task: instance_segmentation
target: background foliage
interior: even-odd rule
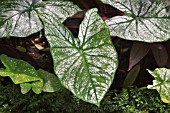
[[[130,113],[134,112],[141,113],[151,112],[160,113],[168,113],[169,110],[170,112],[170,105],[163,103],[160,99],[159,95],[156,90],[152,90],[142,89],[135,88],[123,89],[123,91],[113,90],[115,91],[109,91],[104,98],[101,103],[101,107],[99,108],[96,106],[85,102],[73,96],[68,90],[64,90],[60,92],[52,93],[42,93],[39,95],[37,95],[32,92],[30,92],[24,95],[20,93],[20,90],[19,85],[14,85],[13,83],[5,82],[9,78],[0,78],[0,91],[4,91],[0,93],[0,112],[7,113],[12,113],[16,112],[18,113],[22,112],[27,113],[45,113],[49,112],[70,113],[122,113]]]
[[[86,23],[84,21],[80,24],[84,17],[86,19],[92,16],[90,16],[89,12],[86,13],[87,9],[94,8],[85,4],[86,9],[74,15],[72,13],[67,15],[68,19],[75,19],[79,18],[79,22],[75,21],[76,25],[71,26],[65,25],[69,28],[74,28],[78,31],[80,25],[80,30],[83,35],[83,44],[88,33],[90,34],[86,28],[85,31],[85,36],[83,33],[84,29],[83,25],[85,25],[89,22],[94,19],[101,20],[105,20],[112,17],[114,15],[108,16],[107,9],[114,9],[110,5],[114,6],[124,12],[117,16],[112,18],[112,24],[109,25],[109,19],[106,21],[109,26],[112,35],[122,38],[130,40],[135,40],[147,42],[156,42],[165,41],[169,39],[169,27],[165,24],[169,24],[170,20],[169,13],[167,9],[168,5],[160,2],[162,0],[147,0],[147,2],[143,0],[135,1],[137,0],[131,0],[128,2],[124,0],[120,1],[116,0],[109,0],[115,4],[106,5],[102,5],[101,2],[96,2],[99,0],[95,0],[96,3],[98,3],[97,7],[100,11],[95,10],[96,14],[102,17],[89,19]],[[53,28],[57,28],[60,34],[56,38],[65,38],[70,36],[67,31],[67,29],[62,29],[62,22],[67,18],[62,18],[63,14],[67,13],[66,6],[69,4],[65,4],[64,0],[58,0],[61,2],[45,2],[41,4],[42,0],[32,0],[32,3],[28,0],[24,1],[24,0],[13,1],[7,0],[7,2],[0,2],[5,7],[1,7],[0,18],[0,33],[1,37],[16,36],[27,36],[33,33],[40,31],[44,26],[45,21],[42,25],[43,18],[39,18],[43,15],[49,13],[53,16],[52,10],[55,10],[55,6],[59,8],[63,7],[66,9],[56,9],[59,11],[59,15],[55,14],[57,18],[63,20],[60,22],[56,21],[54,22],[50,17],[50,24],[57,25]],[[87,87],[90,84],[86,83],[86,87],[90,89],[86,89],[78,86],[82,85],[83,86],[86,81],[90,79],[94,83],[98,83],[94,80],[104,81],[106,80],[107,76],[103,80],[95,73],[90,72],[95,68],[99,68],[100,73],[103,67],[101,67],[94,65],[99,62],[94,62],[93,67],[91,70],[88,66],[90,63],[86,60],[84,56],[86,55],[82,48],[85,44],[81,45],[81,41],[77,37],[78,33],[72,34],[76,37],[74,38],[71,37],[74,44],[79,44],[81,49],[78,49],[78,53],[79,53],[84,57],[79,61],[84,61],[80,66],[79,70],[75,68],[77,70],[71,70],[71,74],[62,73],[63,74],[58,77],[63,80],[62,84],[69,86],[67,88],[72,91],[74,95],[86,101],[90,102],[99,106],[99,104],[105,94],[107,89],[110,87],[112,79],[109,81],[109,85],[100,87],[93,87],[93,89],[97,88],[100,90],[104,88],[103,92],[99,91],[98,95],[95,90],[91,91],[91,87]],[[129,64],[129,68],[130,72],[127,71],[127,69],[123,69],[123,72],[126,73],[126,78],[123,84],[127,84],[132,85],[143,67],[145,69],[147,68],[139,64],[139,67],[135,68],[135,65],[139,63],[149,52],[151,50],[154,57],[156,61],[157,65],[151,68],[167,66],[169,58],[168,57],[168,49],[162,44],[149,44],[138,42],[140,43],[132,42],[134,43],[130,53]],[[127,98],[131,100],[135,99],[135,102],[132,101],[129,108],[125,105],[126,111],[131,112],[147,112],[149,109],[141,109],[142,105],[140,108],[136,107],[136,103],[139,101],[133,96],[127,96],[129,93],[128,89],[127,91],[123,90],[123,92],[128,92],[124,94],[118,99],[123,98],[123,103],[116,103],[113,105],[119,105],[124,106]],[[83,74],[88,73],[84,76],[90,75],[87,79],[80,79],[79,84],[75,85],[75,80],[79,77],[81,70]],[[62,57],[59,56],[59,52],[51,51],[52,54],[56,54],[56,57],[53,56],[54,65],[58,66],[58,62],[57,58]],[[48,33],[48,26],[47,29],[45,27],[45,35],[53,35],[57,32],[52,29]],[[37,20],[40,26],[34,29],[39,31],[32,32],[30,28],[36,27],[34,21]],[[103,102],[105,102],[105,99],[109,102],[113,104],[111,101],[115,99],[110,95],[109,94],[110,101],[108,98],[104,98]],[[80,9],[71,4],[70,8],[76,12]],[[85,27],[93,28],[96,30],[98,26],[93,26],[92,21],[90,25]],[[61,73],[64,70],[64,62],[56,74],[60,71]],[[16,3],[16,7],[8,7],[8,3]],[[163,90],[159,90],[160,95],[169,93],[169,91],[164,92]],[[92,100],[93,96],[87,94],[87,93],[91,94],[95,93],[96,100]],[[96,42],[95,38],[98,39],[98,31],[95,37],[91,41]],[[91,74],[97,75],[96,79],[92,79]],[[120,51],[129,51],[129,47],[124,50],[122,47]],[[68,81],[73,77],[68,75],[76,75],[72,81]],[[110,69],[109,66],[113,66],[107,64],[105,70]],[[162,110],[162,108],[157,111],[162,112],[166,112],[167,110]],[[63,50],[62,52],[68,54],[71,52]],[[55,45],[55,46],[51,48],[51,50],[55,48],[61,48]],[[96,51],[90,51],[90,54],[97,53]],[[133,48],[137,48],[139,50],[134,52]],[[144,103],[141,98],[138,103]],[[73,63],[76,63],[75,59],[71,59]],[[120,71],[122,67],[118,67],[118,71]],[[95,56],[94,60],[95,59],[100,56],[90,55]],[[146,44],[145,48],[139,45],[144,45]],[[67,71],[69,70],[71,66],[68,66]],[[126,79],[134,78],[130,81]],[[86,3],[82,1],[84,0],[80,0],[81,3]],[[115,93],[111,92],[116,97],[117,97]],[[21,24],[26,22],[25,26]],[[118,111],[124,111],[123,108]],[[1,47],[5,48],[5,46],[0,45]],[[94,58],[90,57],[89,61]],[[124,66],[128,62],[124,62]],[[163,74],[167,73],[163,70]],[[97,84],[101,86],[101,82]],[[81,101],[77,101],[75,102],[81,103]],[[88,30],[93,32],[93,29]],[[111,76],[114,77],[114,72]],[[96,96],[100,96],[101,93],[101,97],[99,98]],[[89,11],[93,11],[95,9],[89,10]],[[121,21],[117,23],[118,19]],[[145,79],[140,82],[144,82],[146,78]],[[79,94],[81,90],[83,93]],[[46,16],[47,19],[50,16]],[[25,33],[23,35],[19,33]],[[161,81],[162,83],[167,81]],[[165,96],[169,98],[169,95]],[[117,106],[116,108],[122,108]],[[38,15],[33,15],[36,13]],[[74,17],[69,17],[72,15]],[[25,27],[28,29],[23,29]],[[23,30],[28,30],[26,32]],[[66,61],[65,63],[70,63]],[[85,65],[83,68],[83,63]],[[169,80],[169,75],[167,77]],[[104,0],[106,3],[109,3]],[[7,7],[4,5],[7,4]],[[66,10],[66,12],[62,11]],[[35,18],[31,18],[35,16]],[[112,27],[114,28],[112,31]],[[56,42],[59,40],[55,40]],[[80,47],[76,47],[76,49]],[[85,71],[82,69],[86,69]],[[64,76],[63,78],[60,76]],[[139,55],[144,54],[141,56]],[[56,64],[55,59],[57,62]],[[71,83],[72,85],[68,84]],[[122,93],[118,94],[121,95]],[[19,8],[19,10],[16,9]],[[77,104],[74,105],[77,106]]]

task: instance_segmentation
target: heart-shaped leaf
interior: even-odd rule
[[[58,18],[58,20],[59,18],[62,23],[66,18],[71,16],[79,11],[81,11],[81,9],[71,2],[67,0],[48,0],[50,1],[45,1],[42,3],[46,5],[42,8],[40,13],[46,13],[54,16]]]
[[[42,13],[47,13],[52,14],[54,15],[62,21],[63,21],[69,16],[70,16],[79,10],[81,10],[79,8],[74,5],[70,2],[63,0],[55,1],[51,1],[33,0],[2,0],[4,1],[0,2],[0,37],[14,36],[21,37],[25,37],[31,34],[35,33],[39,31],[43,28],[43,26],[40,19],[39,18],[38,14],[41,12]]]
[[[0,58],[2,62],[7,69],[7,71],[9,71],[14,74],[16,75],[11,75],[11,78],[15,84],[18,84],[23,82],[34,81],[40,80],[40,79],[37,72],[36,71],[31,65],[22,60],[18,60],[13,58],[8,57],[5,55],[1,55]]]
[[[41,30],[43,27],[40,21],[36,11],[34,10],[38,3],[40,3],[40,0],[7,0],[0,3],[0,17],[2,17],[0,21],[0,37],[15,36],[24,37],[22,36],[27,36],[31,34]]]
[[[63,88],[58,79],[55,75],[47,72],[41,69],[38,70],[38,71],[34,69],[35,68],[28,63],[22,60],[20,60],[8,57],[5,55],[1,55],[0,58],[2,62],[6,68],[7,69],[0,69],[0,76],[7,77],[5,76],[9,76],[15,84],[20,84],[22,94],[23,92],[23,94],[27,93],[32,87],[33,92],[34,92],[37,94],[41,93],[42,91],[47,92],[54,92],[58,91]]]
[[[6,68],[7,69],[1,72],[0,73],[1,77],[2,76],[8,75],[12,80],[15,84],[20,84],[22,83],[21,87],[21,91],[24,92],[28,92],[30,88],[28,88],[27,87],[28,85],[27,84],[29,81],[31,85],[34,92],[38,94],[41,93],[43,86],[43,80],[39,77],[37,72],[36,71],[33,66],[32,66],[26,62],[22,60],[18,60],[13,58],[8,57],[5,55],[1,55],[0,58],[2,62]],[[36,88],[34,88],[35,86],[36,84]],[[23,89],[27,89],[26,91]],[[30,87],[30,85],[28,86]]]
[[[99,106],[100,102],[109,88],[114,78],[114,75],[117,68],[118,59],[117,58],[117,54],[111,42],[110,37],[109,31],[105,23],[97,13],[97,9],[90,9],[85,15],[85,17],[80,26],[78,38],[74,38],[70,31],[59,21],[55,18],[49,15],[41,15],[42,20],[44,21],[45,27],[45,33],[48,41],[51,47],[51,53],[53,57],[54,65],[54,69],[56,74],[63,85],[71,91],[74,95],[83,100],[97,105]]]
[[[170,39],[170,25],[169,27],[170,21],[170,16],[168,11],[167,13],[166,7],[169,5],[160,0],[102,0],[103,2],[108,3],[113,6],[117,8],[122,11],[124,11],[125,15],[123,16],[118,16],[114,17],[111,19],[106,21],[108,25],[111,32],[111,35],[115,36],[119,36],[121,38],[129,40],[135,40],[147,42],[156,42],[165,41],[169,39]]]
[[[152,89],[156,89],[159,93],[162,99],[167,100],[166,102],[170,102],[170,89],[169,91],[170,87],[170,69],[162,68],[158,68],[153,71],[148,70],[148,72],[156,79],[154,80],[153,81],[153,85],[148,85],[148,87],[146,88]]]

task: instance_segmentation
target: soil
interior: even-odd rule
[[[39,38],[40,33],[37,33],[27,37],[12,37],[5,39],[0,39],[0,50],[4,50],[0,52],[1,54],[5,54],[10,57],[17,58],[24,60],[28,62],[37,69],[41,68],[47,71],[52,72],[53,72],[53,64],[49,48],[49,44],[48,43],[44,37],[40,38]],[[21,50],[24,49],[24,51]],[[2,68],[2,65],[1,66]]]

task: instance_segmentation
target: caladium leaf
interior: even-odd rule
[[[141,42],[134,42],[131,49],[129,60],[129,69],[127,70],[129,70],[135,65],[149,52],[151,46],[152,45],[147,43]]]
[[[23,86],[29,86],[26,84],[24,85],[24,83],[30,82],[32,87],[33,91],[38,94],[41,93],[43,86],[43,80],[39,77],[37,72],[36,71],[33,66],[32,66],[28,63],[22,60],[18,60],[13,58],[8,57],[5,55],[1,55],[0,58],[2,62],[6,68],[6,70],[4,70],[5,74],[6,73],[5,75],[8,75],[12,80],[15,84],[21,84],[21,83],[23,84],[21,88],[29,89],[31,88],[26,88]],[[2,73],[0,73],[1,76],[4,76],[4,74],[2,70]],[[36,84],[36,88],[34,88],[35,86]],[[22,89],[21,90],[22,92]]]
[[[55,72],[62,84],[74,94],[74,95],[83,100],[97,105],[99,106],[100,102],[104,96],[111,84],[113,80],[115,72],[117,68],[118,63],[117,55],[116,51],[111,42],[110,37],[109,31],[104,21],[100,17],[97,13],[97,9],[90,9],[85,15],[85,17],[80,26],[78,38],[74,38],[70,31],[63,25],[60,21],[53,17],[48,15],[41,15],[42,20],[44,21],[45,27],[45,34],[50,45],[51,49],[51,53],[53,58],[54,64],[54,68]]]
[[[15,84],[20,84],[22,94],[23,92],[23,94],[27,93],[32,87],[33,92],[34,92],[37,94],[41,93],[42,91],[47,92],[55,92],[61,90],[61,88],[63,88],[58,79],[55,75],[47,72],[41,69],[38,70],[38,71],[34,69],[35,68],[28,63],[22,60],[20,60],[8,57],[5,55],[1,55],[0,58],[2,62],[6,68],[7,69],[0,69],[0,76],[7,77],[5,76],[9,76]]]
[[[64,0],[52,1],[32,0],[5,0],[1,2],[0,3],[0,37],[14,36],[21,37],[25,37],[31,34],[35,33],[39,31],[43,28],[43,26],[39,18],[38,14],[41,13],[48,13],[54,15],[62,21],[64,21],[67,17],[72,15],[79,10],[81,10],[70,2]]]
[[[41,69],[40,69],[37,71],[39,75],[43,80],[44,82],[43,91],[46,92],[55,92],[61,90],[63,88],[57,76],[55,76],[55,75]]]
[[[1,16],[0,25],[0,37],[15,36],[24,37],[41,30],[43,27],[41,22],[40,21],[36,11],[35,12],[35,8],[38,8],[38,5],[36,5],[42,1],[40,0],[7,0],[5,1],[0,3],[0,18]]]
[[[1,55],[0,58],[2,62],[7,69],[8,70],[12,73],[18,75],[16,76],[12,75],[11,78],[15,84],[19,84],[19,83],[31,81],[35,81],[39,80],[38,74],[34,68],[35,67],[33,67],[29,64],[22,60],[18,60],[13,58],[8,57],[5,55]]]
[[[71,2],[66,0],[50,0],[48,1],[44,1],[43,4],[45,4],[43,9],[42,7],[41,13],[46,13],[51,15],[56,16],[56,18],[60,19],[61,22],[63,22],[66,18],[71,16],[79,11],[81,11],[81,9],[77,6]]]
[[[168,11],[167,13],[166,7],[169,5],[160,0],[100,0],[102,1],[111,5],[112,5],[122,11],[124,11],[125,15],[123,16],[118,16],[114,17],[111,19],[106,21],[109,28],[111,32],[111,35],[115,36],[119,36],[121,38],[129,40],[135,40],[147,42],[158,42],[165,41],[169,39],[170,39],[170,25],[169,27],[170,21],[170,16]]]
[[[148,85],[147,88],[152,89],[156,89],[159,93],[162,99],[167,100],[166,102],[170,102],[170,89],[169,91],[170,87],[170,69],[162,68],[158,68],[153,71],[148,70],[148,72],[156,79],[154,80],[153,81],[153,85]]]
[[[154,45],[153,43],[151,49],[154,57],[158,66],[161,67],[163,67],[167,64],[168,60],[168,53],[166,49],[162,44],[158,43],[154,43]]]

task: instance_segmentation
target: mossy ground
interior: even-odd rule
[[[134,88],[124,89],[121,91],[116,90],[108,92],[105,97],[102,101],[100,107],[90,104],[80,100],[75,97],[67,90],[63,90],[62,92],[50,93],[42,93],[38,95],[32,92],[30,92],[26,94],[25,95],[21,94],[19,85],[16,85],[11,82],[9,82],[8,78],[2,78],[1,76],[0,81],[0,113],[169,113],[170,109],[170,105],[166,104],[162,102],[159,95],[157,91],[144,89]]]

